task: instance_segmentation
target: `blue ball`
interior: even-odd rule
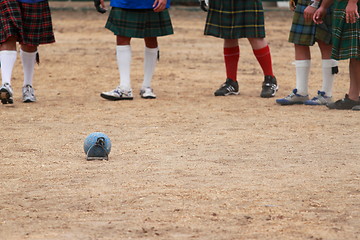
[[[103,144],[103,146],[108,155],[109,154],[111,150],[111,141],[109,137],[105,134],[101,132],[93,132],[87,136],[84,142],[84,150],[86,154],[88,153],[89,149],[95,145],[100,140]],[[103,155],[103,151],[99,151],[98,156],[99,156]],[[97,155],[96,151],[94,154]]]

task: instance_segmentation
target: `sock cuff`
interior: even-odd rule
[[[17,51],[15,50],[2,50],[1,52],[0,50],[0,54],[3,55],[17,55]]]
[[[145,46],[145,52],[153,53],[157,53],[159,49],[158,47],[154,48],[149,48]]]
[[[270,49],[268,45],[263,48],[257,49],[253,49],[253,52],[256,57],[262,57],[270,53]]]
[[[296,67],[310,67],[311,65],[311,60],[296,60],[294,63]]]
[[[337,61],[333,59],[323,59],[322,62],[322,67],[328,68],[330,67],[334,67],[338,66],[338,61]]]
[[[33,52],[29,52],[23,51],[21,48],[20,51],[20,55],[32,57],[32,56],[36,56],[37,52],[38,51]]]
[[[227,56],[239,55],[240,51],[240,50],[239,46],[234,46],[236,47],[225,48],[224,46],[224,55]]]
[[[131,50],[131,45],[117,45],[116,48],[117,51],[126,51]]]

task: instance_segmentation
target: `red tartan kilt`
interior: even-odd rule
[[[52,24],[50,9],[47,1],[31,4],[18,2],[15,0],[0,0],[0,22],[1,26],[0,33],[0,42],[3,43],[11,36],[15,36],[19,43],[33,46],[37,46],[41,44],[53,43],[55,41]]]

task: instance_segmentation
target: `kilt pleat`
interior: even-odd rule
[[[332,40],[333,38],[332,58],[339,60],[343,60],[352,58],[360,60],[360,19],[357,19],[357,22],[352,24],[346,22],[345,13],[345,9],[348,1],[340,1],[336,0],[334,5],[333,28],[333,35]],[[358,9],[360,9],[360,3],[358,3]]]
[[[213,1],[209,1],[209,10],[207,16],[205,27],[204,34],[220,38],[227,39],[252,38],[265,38],[264,13],[261,0],[215,0]]]
[[[19,4],[16,0],[0,0],[0,43],[2,43],[6,41],[9,37],[13,36],[17,37],[18,41],[22,40],[23,29],[22,26],[22,19]]]
[[[141,10],[125,9],[113,7],[110,12],[105,28],[106,28],[113,32],[115,35],[120,36],[137,38],[152,37],[156,37],[169,35],[173,34],[173,29],[169,13],[167,9],[161,12],[155,12],[152,10]]]
[[[17,36],[17,41],[23,44],[34,46],[55,42],[50,9],[47,1],[36,3],[26,3],[18,2],[15,0],[0,0],[0,9],[1,13],[0,18],[1,25],[0,34],[0,41],[5,42],[10,36]]]
[[[310,4],[311,0],[298,0],[295,11],[294,12],[293,19],[288,41],[295,44],[308,46],[312,46],[318,40],[322,41],[328,44],[332,43],[331,42],[331,30],[332,32],[331,26],[331,22],[332,8],[329,9],[326,15],[322,24],[316,24],[312,21],[306,22],[304,18],[304,11],[306,7]]]

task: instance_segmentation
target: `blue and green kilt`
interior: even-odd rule
[[[120,36],[137,38],[154,37],[164,36],[173,34],[173,30],[171,20],[169,13],[167,9],[161,12],[155,12],[151,9],[141,9],[137,10],[133,9],[124,9],[120,8],[112,7],[105,27],[114,33],[115,35]]]
[[[346,15],[345,10],[348,1],[341,1],[337,0],[334,4],[333,29],[333,37],[332,39],[333,43],[332,54],[332,58],[339,60],[343,60],[352,58],[360,60],[360,19],[357,19],[357,22],[352,24],[346,22]],[[360,2],[358,2],[358,9],[360,9]]]
[[[332,36],[331,32],[332,30],[331,26],[332,18],[331,20],[332,10],[332,6],[328,11],[326,15],[322,24],[315,24],[313,21],[305,22],[304,15],[304,11],[306,7],[310,4],[311,0],[298,0],[293,16],[293,20],[289,36],[289,42],[300,45],[311,46],[318,40],[322,41],[330,45]]]
[[[224,39],[254,38],[265,38],[264,13],[261,0],[214,0],[209,2],[209,10],[207,16],[204,34]]]
[[[0,43],[5,42],[10,37],[16,37],[19,43],[34,46],[55,42],[50,11],[48,1],[45,1],[31,4],[18,2],[15,0],[0,0]]]

